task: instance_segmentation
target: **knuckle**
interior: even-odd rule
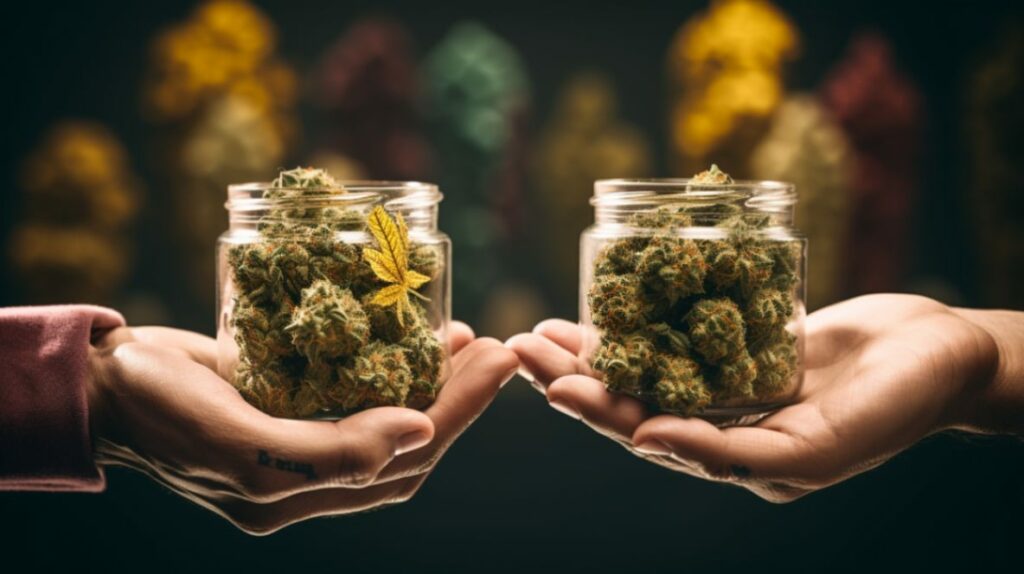
[[[444,450],[438,450],[433,452],[413,468],[415,474],[423,474],[432,471],[444,454]]]
[[[413,484],[402,486],[395,494],[392,498],[391,502],[395,504],[399,504],[407,502],[413,498],[418,491],[419,487],[419,483],[413,483]]]
[[[265,513],[265,509],[258,504],[239,502],[222,509],[224,517],[234,526],[240,530],[252,536],[266,536],[280,529],[282,525]]]
[[[241,521],[237,520],[232,523],[242,531],[252,536],[266,536],[275,532],[282,527],[275,522],[260,520],[247,520]]]
[[[372,484],[383,466],[376,456],[362,449],[356,448],[350,448],[339,453],[336,462],[336,481],[343,485],[360,487]]]
[[[764,482],[750,489],[763,499],[774,504],[788,504],[802,497],[810,492],[810,490],[797,486],[776,482]]]
[[[261,472],[245,474],[239,480],[238,488],[242,497],[249,501],[256,502],[271,502],[276,491],[267,480]]]

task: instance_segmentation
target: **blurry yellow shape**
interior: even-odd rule
[[[22,188],[26,194],[25,215],[27,219],[70,224],[86,223],[97,228],[112,231],[120,229],[137,213],[140,197],[137,180],[130,170],[125,149],[109,130],[97,123],[82,121],[66,121],[55,126],[37,149],[25,160],[21,177]]]
[[[275,55],[277,36],[274,24],[258,7],[244,0],[213,0],[200,4],[187,19],[164,30],[152,43],[148,79],[143,95],[144,107],[151,119],[166,127],[166,156],[163,164],[174,210],[178,217],[179,241],[189,263],[187,271],[196,295],[210,302],[213,268],[207,262],[209,248],[227,224],[223,205],[226,186],[234,182],[268,180],[283,163],[288,149],[297,142],[298,122],[294,110],[298,94],[298,80],[295,71]]]
[[[294,72],[272,59],[276,43],[276,34],[272,23],[258,8],[243,0],[213,0],[200,5],[189,19],[162,32],[152,43],[151,69],[144,99],[148,111],[158,120],[179,119],[192,113],[210,99],[229,91],[252,100],[251,105],[268,112],[279,106],[292,105],[294,98]]]
[[[563,88],[555,111],[541,135],[534,162],[536,201],[542,205],[543,224],[536,227],[542,230],[545,248],[543,255],[551,272],[547,274],[556,284],[548,287],[565,301],[574,300],[576,292],[578,263],[578,238],[580,233],[593,219],[593,211],[588,201],[592,193],[594,180],[617,177],[645,177],[651,175],[652,167],[650,147],[646,136],[634,126],[618,118],[616,93],[607,77],[599,72],[576,73]]]
[[[126,229],[138,211],[140,202],[139,182],[128,166],[127,152],[113,134],[100,124],[83,121],[66,121],[56,125],[23,164],[21,186],[24,193],[24,210],[22,219],[14,228],[8,246],[8,254],[18,283],[32,303],[84,302],[108,303],[127,274],[131,252]]]
[[[673,172],[684,174],[694,173],[713,160],[733,164],[746,155],[766,126],[767,119],[783,98],[782,66],[798,53],[799,41],[796,29],[780,10],[766,0],[720,0],[712,3],[707,11],[693,17],[681,27],[670,48],[668,62],[672,91],[670,111]]]
[[[9,245],[11,262],[18,275],[19,285],[32,303],[65,303],[84,302],[101,304],[110,302],[113,290],[124,281],[128,267],[129,253],[125,242],[120,238],[87,228],[67,228],[46,224],[29,223],[17,227],[12,234]]]
[[[226,94],[209,103],[197,118],[177,151],[179,169],[174,180],[174,203],[182,247],[193,261],[188,270],[196,294],[212,292],[213,266],[205,264],[216,238],[227,226],[226,215],[223,205],[227,186],[233,183],[268,180],[275,168],[284,162],[285,150],[278,123],[251,104],[249,99]]]

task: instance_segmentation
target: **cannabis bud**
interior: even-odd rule
[[[698,414],[710,407],[751,405],[771,401],[787,392],[798,369],[797,338],[786,329],[795,312],[794,289],[800,281],[801,243],[764,234],[772,219],[762,214],[746,213],[743,206],[725,201],[691,199],[680,206],[664,206],[632,213],[628,223],[638,233],[605,243],[594,260],[594,279],[586,295],[593,324],[601,331],[601,342],[591,358],[592,368],[602,374],[608,390],[633,396],[663,411],[685,415]],[[704,191],[735,182],[714,164],[687,182],[694,190]],[[695,226],[712,228],[712,232],[684,235],[680,229]]]
[[[299,168],[281,172],[264,193],[269,207],[257,224],[257,239],[229,247],[227,260],[234,289],[230,322],[240,355],[233,382],[246,401],[272,415],[289,417],[340,416],[375,406],[407,406],[421,409],[433,402],[440,384],[446,350],[430,328],[423,287],[443,274],[443,256],[433,245],[411,244],[402,215],[391,216],[380,206],[365,216],[357,210],[334,207],[324,200],[346,192],[329,174],[319,169]],[[359,231],[371,241],[355,239],[351,231]]]

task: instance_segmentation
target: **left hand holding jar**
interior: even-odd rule
[[[88,393],[90,417],[96,444],[96,460],[102,465],[126,466],[144,473],[184,497],[220,515],[248,533],[266,534],[310,517],[357,512],[407,500],[419,489],[429,472],[451,444],[489,404],[502,384],[514,374],[518,362],[514,354],[494,339],[476,338],[467,325],[453,322],[450,331],[452,374],[433,404],[423,412],[399,407],[372,408],[338,421],[308,421],[274,418],[249,405],[229,383],[216,374],[217,350],[215,340],[194,333],[158,327],[112,329],[93,345]]]

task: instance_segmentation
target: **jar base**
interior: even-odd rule
[[[731,407],[709,408],[694,416],[705,420],[717,427],[721,428],[737,426],[750,426],[759,422],[785,406],[785,403],[774,403],[774,404],[745,407]]]

